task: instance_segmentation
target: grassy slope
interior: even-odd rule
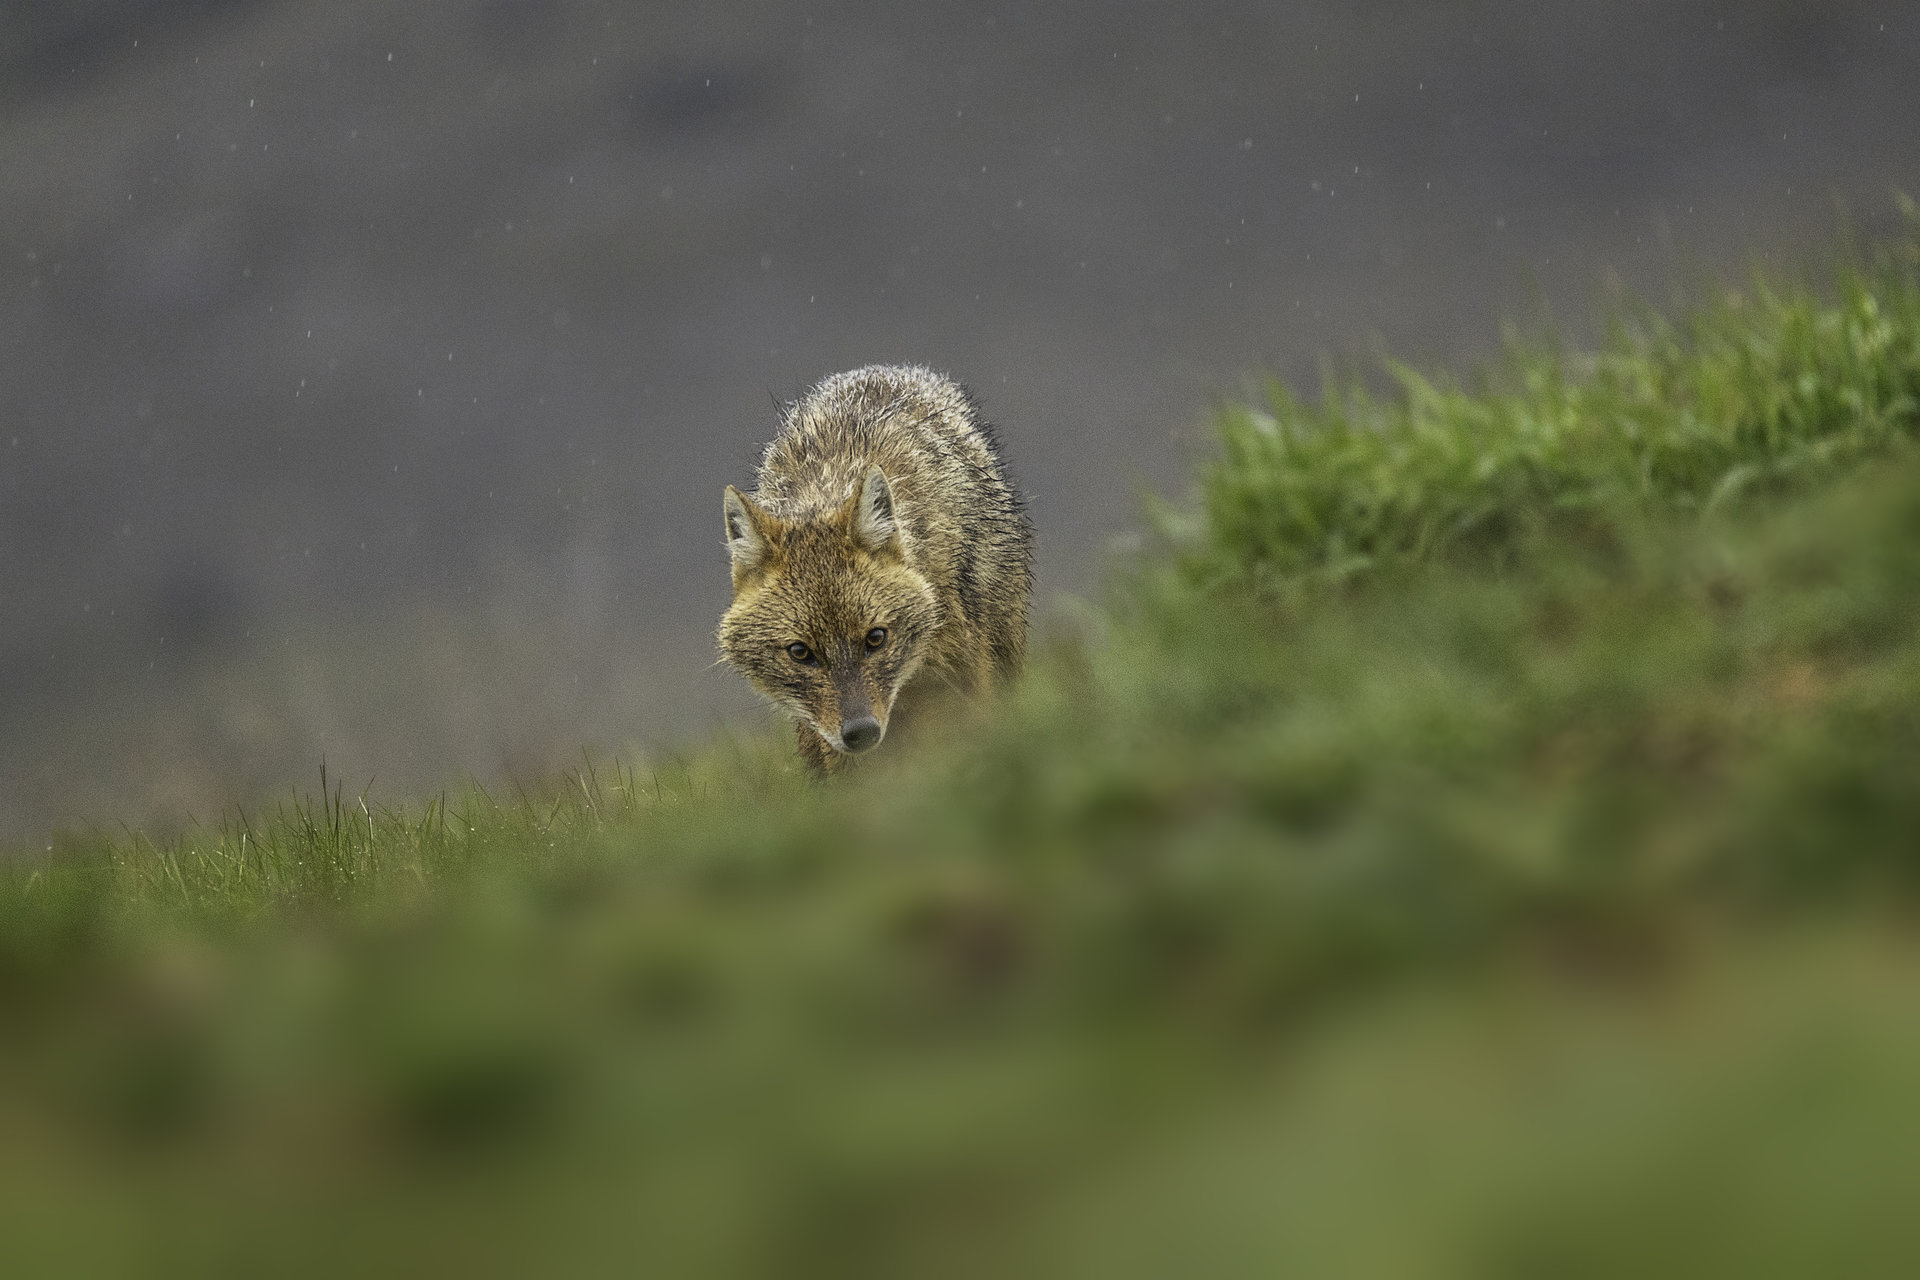
[[[492,1270],[629,1255],[750,1270],[1158,1273],[1268,1265],[1325,1274],[1799,1272],[1841,1254],[1908,1274],[1920,1243],[1892,1186],[1912,1185],[1920,962],[1900,936],[1920,879],[1920,280],[1912,242],[1852,271],[1833,295],[1752,289],[1675,323],[1623,324],[1597,358],[1518,352],[1470,393],[1403,374],[1401,394],[1228,410],[1195,515],[1079,629],[1044,646],[1023,689],[976,725],[829,790],[793,779],[774,743],[725,746],[654,771],[603,770],[511,804],[477,794],[404,814],[333,797],[167,845],[77,842],[0,882],[0,1239],[91,1270],[267,1260],[333,1270],[358,1254]]]

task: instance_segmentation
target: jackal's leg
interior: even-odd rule
[[[951,740],[973,723],[976,708],[991,692],[978,671],[970,668],[957,673],[949,670],[922,674],[900,691],[894,702],[888,724],[886,742],[880,750],[887,750],[886,744],[898,744],[900,748],[909,748],[914,744]]]
[[[826,777],[834,771],[836,754],[812,727],[804,721],[795,721],[799,754],[811,773],[817,777]]]

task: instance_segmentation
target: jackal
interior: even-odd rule
[[[828,377],[784,410],[777,436],[765,451],[752,497],[728,485],[723,498],[734,598],[717,632],[723,658],[795,720],[801,756],[819,773],[880,744],[904,685],[942,685],[970,695],[1017,673],[1024,658],[1032,569],[1032,535],[1022,499],[1006,475],[995,436],[965,389],[921,366],[871,366]]]

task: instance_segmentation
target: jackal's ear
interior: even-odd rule
[[[899,548],[899,533],[890,485],[879,466],[870,466],[856,489],[850,502],[849,533],[855,544],[876,553]]]
[[[736,586],[747,576],[764,565],[769,555],[772,519],[730,484],[725,490],[723,505],[727,544],[732,564],[732,575]]]

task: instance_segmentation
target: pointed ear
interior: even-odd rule
[[[899,548],[899,532],[890,485],[881,469],[876,465],[870,467],[856,489],[850,502],[849,533],[854,542],[868,551],[878,553]]]
[[[727,544],[732,564],[733,580],[737,588],[743,579],[762,567],[770,554],[773,519],[730,484],[725,490],[723,504]]]

